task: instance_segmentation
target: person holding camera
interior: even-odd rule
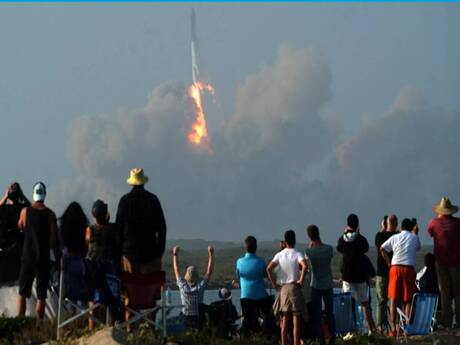
[[[419,229],[415,218],[411,220],[406,218],[401,222],[401,232],[391,237],[381,245],[380,252],[385,261],[390,268],[389,278],[388,295],[390,302],[390,309],[391,327],[390,336],[397,336],[396,325],[396,309],[398,304],[402,304],[406,315],[410,315],[411,301],[413,296],[417,290],[416,285],[416,272],[414,268],[416,263],[416,254],[421,248],[420,241],[418,235]],[[389,254],[393,252],[391,260]]]

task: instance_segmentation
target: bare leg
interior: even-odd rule
[[[369,304],[369,302],[363,302],[362,305],[364,309],[364,314],[368,328],[368,330],[373,332],[375,330],[375,326],[372,315],[371,310]]]
[[[24,316],[26,311],[26,300],[24,296],[19,295],[17,301],[17,316]]]
[[[43,319],[44,317],[45,310],[46,304],[46,300],[44,299],[38,299],[37,302],[35,310],[36,318],[39,319]]]
[[[394,300],[390,300],[390,313],[391,327],[392,331],[396,331],[396,301]]]
[[[300,325],[301,319],[300,321],[301,316],[298,314],[294,314],[293,317],[293,341],[294,345],[299,345],[300,343]]]
[[[281,325],[280,323],[281,332],[281,345],[288,345],[288,333],[287,335],[288,327],[288,316],[285,314],[284,313],[281,319]]]
[[[411,304],[409,301],[408,303],[404,303],[404,312],[406,316],[410,317]]]
[[[88,325],[89,330],[93,330],[94,328],[94,320],[92,318],[93,314],[94,316],[94,311],[90,309],[93,307],[94,303],[95,302],[90,301],[89,303],[88,301],[88,306],[90,310],[89,312]]]

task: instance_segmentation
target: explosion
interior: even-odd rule
[[[203,147],[212,152],[210,146],[205,117],[201,97],[202,91],[206,90],[212,95],[214,95],[214,89],[211,84],[197,81],[190,86],[188,90],[188,95],[193,99],[195,107],[195,120],[190,130],[188,135],[188,139],[191,144]]]

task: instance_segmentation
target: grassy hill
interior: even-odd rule
[[[174,281],[172,266],[172,255],[171,248],[178,244],[181,248],[179,259],[181,273],[183,274],[188,265],[196,265],[202,274],[206,271],[207,259],[207,246],[212,245],[215,249],[215,271],[212,280],[214,284],[220,286],[229,284],[235,277],[235,266],[236,260],[244,254],[244,249],[242,243],[215,241],[207,241],[200,238],[195,240],[168,240],[168,248],[163,258],[163,267],[167,274],[168,281]],[[262,242],[258,244],[258,249],[257,254],[263,258],[268,262],[279,249],[279,241],[273,241],[271,242]],[[340,273],[341,253],[334,252],[332,267],[334,279],[340,279]],[[417,271],[423,267],[423,256],[428,252],[432,251],[432,246],[423,246],[421,251],[417,255]],[[368,254],[375,267],[376,265],[377,249],[372,245]],[[306,243],[300,243],[295,247],[301,251],[306,247]]]

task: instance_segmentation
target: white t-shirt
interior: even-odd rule
[[[391,263],[393,265],[398,265],[415,266],[416,262],[416,252],[420,250],[421,247],[419,237],[410,231],[401,231],[401,233],[391,236],[387,241],[382,244],[381,248],[388,252],[393,252]]]
[[[277,280],[281,285],[296,282],[300,279],[300,274],[299,263],[305,259],[302,253],[298,251],[293,248],[286,248],[276,254],[272,260],[272,262],[278,264],[280,269],[277,273]]]

